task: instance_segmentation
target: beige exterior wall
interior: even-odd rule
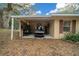
[[[54,37],[55,39],[59,39],[59,20],[55,19],[54,22]]]
[[[64,33],[59,33],[59,20],[76,20],[76,33],[78,33],[79,31],[79,17],[77,16],[53,16],[52,19],[54,19],[54,37],[55,39],[59,39],[63,37],[64,35]],[[70,23],[72,24],[72,22]],[[72,25],[70,26],[72,27]],[[72,28],[70,29],[72,30]]]
[[[76,22],[76,33],[78,33],[79,31],[79,19],[77,19]]]
[[[49,34],[50,35],[53,37],[54,37],[54,20],[51,20],[50,23]]]

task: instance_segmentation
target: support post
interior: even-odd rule
[[[21,23],[19,19],[19,36],[21,39]]]
[[[12,18],[11,21],[11,40],[13,40],[13,36],[14,26],[14,18]]]
[[[55,20],[54,21],[54,37],[55,39],[59,39],[59,20],[57,19]]]

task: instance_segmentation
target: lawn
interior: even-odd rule
[[[71,56],[75,55],[73,56],[79,55],[79,44],[77,43],[68,42],[63,40],[51,39],[22,39],[22,40],[18,38],[15,38],[13,39],[15,40],[10,40],[10,31],[6,30],[2,30],[1,32],[0,30],[0,55],[5,56]],[[15,34],[16,37],[19,35],[17,33],[16,35],[17,32],[15,32],[16,36]]]

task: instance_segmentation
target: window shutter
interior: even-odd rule
[[[60,25],[59,29],[60,33],[63,33],[63,20],[60,20],[60,22],[59,27]]]
[[[72,33],[75,33],[76,29],[76,20],[72,20]]]

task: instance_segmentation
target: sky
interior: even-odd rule
[[[56,8],[56,3],[35,3],[37,4],[33,5],[35,7],[36,11],[37,14],[42,15],[40,14],[44,15],[50,11],[51,10],[57,9]]]
[[[51,15],[49,14],[54,13],[58,11],[58,9],[63,7],[66,6],[66,3],[36,3],[34,4],[33,2],[32,6],[35,7],[36,11],[36,14],[39,15]]]

